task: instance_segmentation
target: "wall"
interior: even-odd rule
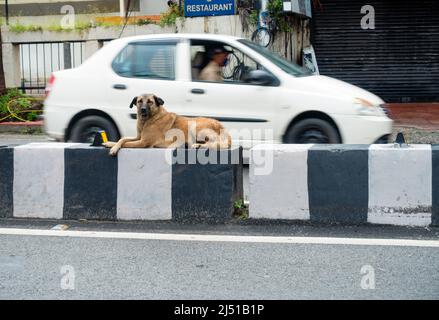
[[[68,1],[34,0],[9,0],[8,3],[9,16],[46,16],[59,14],[61,9],[65,5],[69,5],[73,6],[77,14],[119,12],[120,6],[120,0],[72,0]],[[1,1],[0,12],[1,16],[5,16],[5,10],[4,1]],[[132,0],[134,10],[139,11],[139,0]]]
[[[140,12],[143,14],[153,15],[157,15],[167,10],[168,9],[167,2],[168,1],[162,0],[158,1],[156,0],[150,1],[152,0],[140,0]]]
[[[36,0],[32,1],[24,0],[9,0],[9,24],[13,25],[17,24],[24,25],[53,26],[59,24],[63,16],[61,10],[65,5],[69,5],[74,8],[75,18],[77,22],[86,23],[95,20],[96,16],[103,17],[111,16],[116,17],[120,16],[120,0],[82,0],[64,1]],[[131,5],[130,16],[158,15],[167,10],[168,8],[166,0],[131,0]],[[0,1],[0,15],[5,18],[5,10],[4,1]],[[128,0],[124,0],[126,4]]]

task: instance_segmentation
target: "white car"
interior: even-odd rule
[[[61,141],[87,142],[93,139],[96,131],[104,129],[112,142],[123,136],[136,136],[136,112],[128,107],[134,96],[145,93],[153,93],[163,99],[167,110],[185,116],[199,116],[216,118],[222,122],[231,134],[235,145],[241,145],[247,149],[258,143],[335,143],[361,144],[386,143],[392,131],[392,120],[388,118],[383,107],[384,101],[375,95],[358,87],[329,77],[312,75],[301,67],[284,59],[264,48],[248,40],[230,36],[206,34],[164,34],[129,37],[112,41],[76,68],[53,73],[48,83],[44,111],[45,132],[50,136]],[[223,82],[199,81],[198,76],[203,67],[209,62],[211,50],[219,46],[232,51],[228,58],[228,63],[223,69]]]

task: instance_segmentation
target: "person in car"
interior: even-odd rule
[[[200,73],[199,80],[206,81],[219,82],[223,82],[222,69],[227,63],[228,55],[232,52],[223,47],[218,47],[211,50],[211,54],[210,52],[211,60],[203,69]]]

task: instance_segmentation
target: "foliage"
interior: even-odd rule
[[[280,32],[292,32],[291,21],[291,17],[283,12],[283,0],[269,0],[267,6],[268,13],[271,20],[269,23],[273,33]],[[238,13],[240,16],[244,31],[248,30],[249,26],[255,26],[257,25],[259,13],[256,6],[254,0],[240,0],[238,6]]]
[[[139,19],[136,21],[136,25],[140,26],[145,25],[154,24],[154,22],[152,20],[148,19]]]
[[[45,30],[55,32],[67,32],[76,31],[80,32],[91,29],[97,27],[102,27],[106,28],[113,27],[120,27],[122,23],[106,22],[76,22],[74,28],[64,28],[59,24],[52,25],[48,26],[26,25],[19,24],[19,23],[9,26],[9,31],[17,33],[43,31]],[[139,26],[145,25],[154,24],[154,21],[147,19],[139,19],[128,24],[135,24]],[[163,21],[163,25],[175,23],[176,16],[170,15],[166,15]]]
[[[283,12],[283,0],[269,0],[267,8],[270,18],[273,19],[275,25],[277,30],[272,31],[290,32],[293,30],[291,26],[291,22],[287,15]]]
[[[95,26],[93,23],[89,22],[76,22],[74,28],[64,28],[60,25],[59,24],[50,26],[48,27],[47,28],[48,31],[61,32],[79,31],[80,32],[95,27]]]
[[[248,219],[248,209],[246,205],[245,204],[243,199],[240,199],[234,202],[234,215],[239,219],[243,220]]]
[[[95,23],[95,27],[101,27],[106,28],[117,27],[121,25],[119,24],[115,24],[111,22],[102,22],[100,21]]]
[[[257,25],[258,17],[259,14],[255,7],[255,3],[254,0],[239,0],[238,5],[237,12],[240,17],[240,18],[242,25],[243,31],[246,32],[248,31],[250,26],[255,26]]]
[[[257,10],[254,9],[250,11],[249,17],[249,21],[251,25],[255,25],[256,26],[258,22],[259,14]]]
[[[43,31],[43,27],[42,26],[30,25],[24,25],[17,23],[18,24],[11,25],[9,26],[9,30],[16,33],[21,33],[30,31],[32,32],[41,31],[39,32]]]
[[[0,121],[20,121],[20,119],[29,121],[33,121],[37,119],[38,115],[42,110],[42,104],[36,99],[28,96],[24,94],[17,89],[8,89],[5,94],[0,96]]]
[[[93,23],[89,22],[76,22],[75,25],[74,30],[80,31],[87,30],[94,27],[96,26]]]
[[[52,25],[47,27],[47,30],[56,32],[60,32],[67,31],[68,30],[63,28],[62,27],[61,25]],[[70,30],[71,32],[71,29],[68,29],[69,32]]]
[[[169,7],[167,11],[161,14],[160,17],[159,25],[162,27],[170,25],[175,25],[176,21],[177,18],[181,16],[180,12],[179,7],[178,5],[173,5]],[[181,5],[184,7],[184,4]]]

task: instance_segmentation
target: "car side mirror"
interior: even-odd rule
[[[251,84],[259,85],[264,86],[268,86],[274,84],[277,80],[276,78],[266,71],[262,70],[253,70],[249,72],[245,78],[245,82]]]

